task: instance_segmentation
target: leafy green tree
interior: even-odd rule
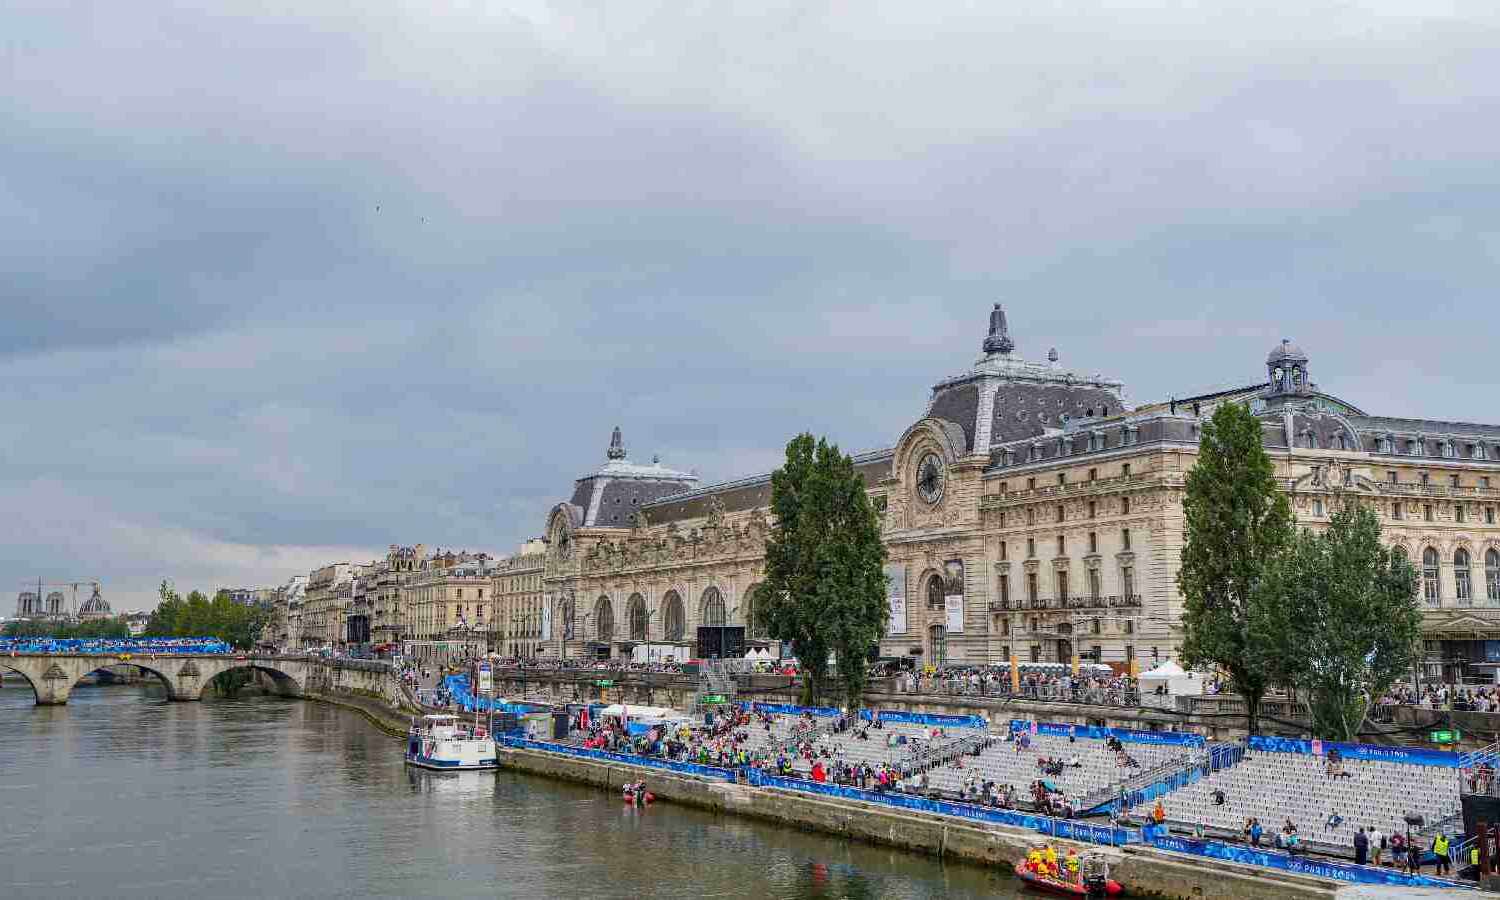
[[[828,657],[835,655],[839,674],[839,693],[851,709],[861,704],[867,669],[865,659],[868,648],[882,636],[888,615],[885,578],[882,567],[885,557],[876,515],[852,461],[833,445],[802,433],[787,444],[785,464],[772,475],[771,510],[775,519],[766,546],[766,581],[761,595],[768,634],[791,645],[804,673],[803,702],[817,702],[828,692]]]
[[[185,599],[178,594],[169,582],[163,581],[159,589],[160,600],[149,621],[145,633],[150,636],[171,637],[216,637],[239,649],[249,649],[253,647],[270,612],[258,606],[246,606],[236,602],[224,591],[218,592],[212,600],[200,591],[191,591]]]
[[[1184,502],[1186,540],[1177,581],[1184,600],[1182,657],[1187,666],[1212,666],[1228,674],[1233,688],[1247,703],[1249,732],[1258,732],[1258,708],[1269,681],[1251,629],[1252,598],[1267,569],[1292,539],[1294,520],[1286,496],[1278,490],[1271,461],[1263,450],[1261,421],[1238,403],[1220,405],[1203,429],[1197,462],[1187,475]]]
[[[1323,533],[1302,530],[1281,557],[1270,566],[1252,601],[1252,645],[1269,675],[1308,698],[1315,732],[1324,739],[1355,741],[1370,706],[1412,666],[1420,634],[1421,613],[1416,596],[1418,574],[1403,554],[1382,544],[1379,518],[1369,509],[1351,500],[1342,504]]]

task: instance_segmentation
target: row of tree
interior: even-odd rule
[[[159,590],[159,602],[146,627],[145,635],[159,637],[212,637],[220,639],[238,649],[252,649],[270,615],[270,611],[259,606],[242,604],[232,599],[226,591],[220,591],[212,599],[196,589],[183,598],[168,581],[163,581]]]
[[[1416,572],[1404,554],[1383,544],[1377,514],[1350,495],[1337,502],[1329,525],[1320,532],[1297,528],[1286,494],[1278,488],[1272,463],[1262,445],[1262,422],[1240,404],[1224,404],[1204,426],[1197,463],[1187,476],[1184,503],[1187,536],[1177,583],[1184,600],[1182,657],[1189,666],[1214,668],[1228,675],[1233,690],[1246,700],[1251,733],[1258,731],[1259,703],[1269,690],[1277,687],[1308,702],[1315,733],[1326,739],[1354,740],[1369,709],[1414,663],[1421,631]]]
[[[42,620],[20,620],[6,623],[3,630],[4,637],[31,638],[51,637],[72,639],[103,638],[123,638],[129,636],[129,629],[123,617],[111,617],[71,623]]]

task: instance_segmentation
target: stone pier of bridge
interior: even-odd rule
[[[9,670],[22,676],[33,688],[38,705],[66,705],[73,688],[86,676],[101,668],[124,665],[133,666],[162,681],[172,701],[196,701],[201,699],[205,688],[216,676],[232,670],[244,668],[267,673],[280,694],[300,697],[308,683],[308,662],[294,658],[197,654],[173,655],[81,654],[15,654],[0,656],[0,670]]]

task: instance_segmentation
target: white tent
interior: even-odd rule
[[[1153,693],[1160,687],[1165,687],[1165,692],[1171,695],[1202,695],[1204,686],[1204,677],[1199,673],[1186,671],[1170,660],[1139,676],[1141,694]]]
[[[774,661],[775,657],[771,654],[767,648],[761,647],[759,648],[751,648],[745,655],[743,659],[757,661]]]
[[[628,713],[631,719],[664,719],[678,717],[683,715],[676,710],[667,708],[613,704],[602,709],[597,715],[604,717],[618,717]]]

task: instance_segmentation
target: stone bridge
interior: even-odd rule
[[[20,674],[32,687],[38,705],[65,705],[74,686],[88,674],[105,667],[132,666],[154,676],[165,685],[169,699],[176,701],[199,701],[207,685],[217,676],[235,669],[248,669],[267,673],[280,694],[299,697],[308,686],[311,665],[306,659],[269,656],[239,656],[208,654],[169,655],[16,653],[0,657],[0,672],[7,670]]]

